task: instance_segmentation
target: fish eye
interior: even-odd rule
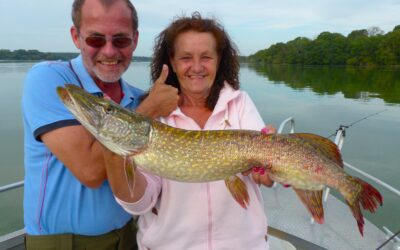
[[[111,106],[109,105],[108,104],[105,108],[105,112],[108,113],[112,113],[113,110]]]

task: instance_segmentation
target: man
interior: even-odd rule
[[[45,62],[34,66],[27,76],[24,85],[22,103],[25,143],[25,176],[24,215],[27,249],[101,249],[130,249],[134,247],[135,241],[132,219],[115,201],[107,180],[102,146],[75,119],[60,101],[56,93],[56,87],[69,83],[76,84],[91,93],[109,98],[123,106],[149,116],[155,117],[168,115],[177,105],[179,98],[177,89],[164,83],[168,73],[166,66],[145,100],[139,106],[139,98],[144,92],[127,84],[121,77],[128,67],[138,41],[138,24],[136,10],[129,0],[75,0],[72,9],[73,26],[70,31],[74,43],[82,54],[69,62]]]

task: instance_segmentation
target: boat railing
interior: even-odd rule
[[[356,172],[364,177],[369,179],[376,183],[395,195],[400,198],[400,191],[390,185],[375,177],[344,161],[344,166]],[[280,135],[286,128],[290,133],[294,133],[295,129],[295,123],[294,118],[290,117],[281,122],[277,132]],[[345,135],[345,127],[342,126],[337,130],[334,142],[338,147],[340,151],[344,143]],[[400,243],[400,238],[396,236],[398,233],[391,232],[387,227],[383,226],[382,229],[384,231],[388,238],[392,238],[396,243]],[[329,196],[330,188],[326,186],[324,193],[323,201],[326,202]],[[314,224],[314,220],[311,216],[311,223]],[[275,188],[276,184],[275,182],[274,186]]]
[[[0,193],[8,191],[14,189],[24,186],[24,181],[20,181],[18,182],[17,182],[3,186],[0,187]]]

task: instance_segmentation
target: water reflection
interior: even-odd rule
[[[0,75],[12,73],[21,73],[26,74],[29,69],[35,64],[39,62],[16,62],[0,61]]]
[[[364,69],[349,67],[328,67],[304,66],[282,65],[257,65],[249,64],[246,66],[259,74],[259,75],[267,77],[271,82],[280,84],[284,83],[294,89],[300,90],[309,89],[320,95],[333,95],[341,92],[347,98],[356,99],[364,101],[368,101],[374,98],[381,98],[387,105],[400,104],[400,69]]]

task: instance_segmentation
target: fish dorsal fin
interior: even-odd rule
[[[314,219],[317,223],[322,224],[324,223],[324,212],[322,202],[322,197],[323,191],[321,190],[311,190],[295,189],[294,187],[294,190],[302,202],[306,207],[311,214]]]
[[[307,142],[316,150],[323,155],[328,158],[342,168],[344,167],[343,162],[340,151],[336,144],[327,138],[315,134],[305,133],[295,133],[290,135],[301,139]]]

